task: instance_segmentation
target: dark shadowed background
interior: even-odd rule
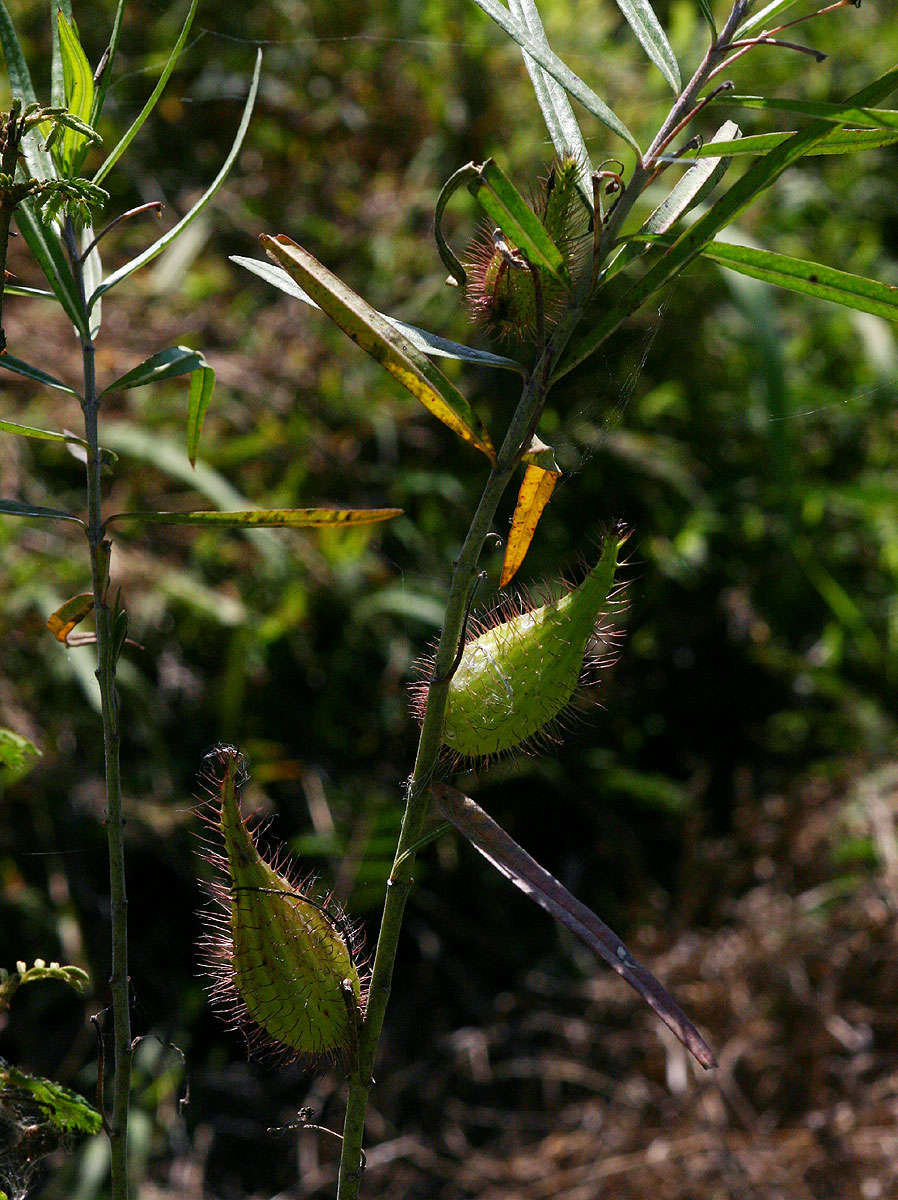
[[[719,1052],[720,1071],[701,1075],[624,985],[452,836],[425,850],[416,874],[374,1093],[365,1195],[411,1200],[532,1200],[898,1197],[898,872],[895,684],[898,680],[898,497],[895,333],[884,321],[773,290],[699,261],[660,306],[643,311],[552,396],[541,428],[566,471],[520,575],[523,584],[576,574],[610,521],[634,526],[621,656],[555,754],[517,758],[461,784],[621,935],[682,1001]],[[382,528],[328,534],[121,529],[112,562],[140,644],[121,664],[135,1031],[140,1034],[133,1128],[140,1200],[252,1200],[332,1196],[337,1142],[315,1132],[267,1134],[309,1104],[322,1124],[340,1128],[342,1079],[254,1063],[209,1012],[195,960],[203,864],[197,856],[194,778],[204,751],[220,739],[238,743],[252,759],[251,807],[277,815],[270,827],[374,934],[416,740],[406,688],[439,623],[449,572],[484,480],[484,464],[322,318],[229,262],[228,254],[255,254],[259,232],[291,234],[379,308],[459,340],[478,340],[434,250],[431,213],[442,182],[465,161],[494,155],[525,192],[552,158],[519,53],[471,3],[293,0],[233,6],[207,0],[163,101],[110,181],[112,213],[158,198],[171,225],[214,175],[232,140],[259,41],[266,50],[259,104],[237,167],[206,217],[175,248],[107,297],[97,368],[106,381],[171,343],[201,347],[219,374],[196,477],[181,473],[187,389],[183,380],[127,393],[104,410],[104,442],[122,455],[108,486],[108,510],[212,506],[222,479],[257,506],[399,505],[406,515]],[[39,767],[0,797],[0,966],[43,956],[88,967],[95,989],[85,1001],[56,983],[21,990],[0,1033],[0,1056],[93,1096],[97,1061],[88,1015],[102,1010],[109,963],[101,748],[89,648],[63,650],[43,628],[47,614],[90,583],[77,528],[0,521],[0,721],[43,749]],[[861,156],[816,158],[789,173],[737,226],[757,244],[898,284],[897,152],[887,148]],[[803,33],[828,60],[760,49],[731,72],[738,92],[837,100],[862,86],[898,58],[898,16],[875,2],[819,20]],[[609,0],[548,0],[541,6],[553,45],[647,143],[668,108],[665,87]],[[109,142],[141,106],[182,20],[182,9],[131,0],[103,132]],[[0,494],[81,509],[82,466],[53,443],[0,441]],[[78,361],[69,323],[45,301],[14,299],[3,308],[10,350],[76,382]],[[53,1157],[34,1194],[53,1200],[101,1200],[106,1148],[100,1137]],[[78,429],[77,402],[9,376],[0,382],[0,414],[35,426]],[[447,368],[496,431],[516,400],[512,376]],[[686,69],[696,64],[707,34],[691,0],[655,4]],[[47,79],[50,28],[44,3],[12,2],[39,88]],[[104,49],[112,4],[74,5],[92,63]],[[158,232],[151,219],[127,225],[104,243],[106,264],[122,262]],[[707,137],[730,116],[748,132],[795,126],[721,103],[698,122]],[[449,214],[456,245],[476,233],[474,204],[458,199]],[[589,116],[583,123],[594,161],[621,149]],[[24,283],[39,280],[19,239],[9,265]],[[186,1055],[191,1104],[178,1115],[185,1076],[171,1041]]]

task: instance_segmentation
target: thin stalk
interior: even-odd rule
[[[536,425],[545,402],[550,373],[582,317],[595,281],[586,272],[572,298],[567,314],[554,331],[526,382],[493,471],[489,476],[452,574],[444,620],[420,733],[414,769],[407,786],[405,807],[395,857],[388,884],[370,983],[368,1005],[359,1040],[358,1064],[350,1076],[336,1200],[357,1200],[362,1174],[362,1147],[368,1098],[373,1082],[373,1070],[387,1006],[405,906],[413,883],[412,872],[429,806],[429,789],[439,761],[442,729],[452,671],[465,616],[466,603],[485,537],[489,533],[497,507]],[[599,256],[606,256],[627,213],[652,176],[655,156],[670,134],[696,105],[699,92],[726,54],[726,46],[746,12],[747,0],[737,0],[725,26],[672,108],[649,149],[611,213],[600,236]]]
[[[87,502],[88,516],[86,532],[90,558],[97,645],[97,678],[100,690],[105,762],[106,821],[110,887],[111,955],[110,989],[112,998],[113,1034],[113,1065],[112,1112],[108,1133],[110,1144],[112,1200],[128,1200],[128,1123],[131,1083],[132,1047],[128,962],[127,902],[120,764],[120,740],[118,706],[115,685],[116,666],[112,630],[113,613],[110,606],[109,561],[110,544],[104,539],[102,523],[101,453],[99,441],[98,418],[100,403],[96,386],[94,345],[89,336],[81,341],[84,388],[82,398],[87,459]],[[69,255],[86,311],[82,265],[71,223],[66,221],[65,234]]]

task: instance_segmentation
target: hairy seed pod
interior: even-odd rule
[[[603,615],[607,615],[614,602],[611,597],[619,550],[628,534],[607,536],[600,560],[579,586],[550,603],[518,612],[483,628],[465,647],[460,662],[450,682],[442,735],[443,743],[462,758],[479,759],[503,754],[547,733],[572,698],[582,675],[588,646]],[[428,686],[419,687],[415,704],[421,717]]]
[[[217,747],[207,758],[205,782],[211,786],[212,809],[205,818],[222,835],[224,851],[208,855],[225,875],[213,893],[224,910],[217,935],[204,939],[205,964],[213,978],[213,1000],[233,1023],[248,1029],[251,1043],[274,1044],[291,1054],[314,1059],[350,1061],[355,1054],[357,1022],[364,1008],[364,988],[354,957],[356,935],[333,904],[312,898],[310,880],[297,882],[283,862],[264,860],[239,810],[238,792],[245,775],[243,756],[232,747]]]
[[[468,275],[465,296],[474,320],[484,325],[491,335],[501,341],[532,343],[539,334],[541,308],[543,324],[551,326],[560,317],[568,297],[567,289],[555,278],[544,271],[537,271],[538,279],[514,245],[499,230],[484,226],[468,250],[464,266]],[[575,158],[566,157],[555,163],[531,200],[530,205],[565,258],[569,271],[575,267],[577,241],[585,226],[584,213],[578,197],[576,184],[578,170]]]

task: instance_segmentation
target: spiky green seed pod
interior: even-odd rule
[[[558,320],[568,300],[568,292],[561,282],[546,272],[538,271],[538,282],[517,249],[499,230],[485,227],[469,248],[464,265],[468,276],[465,296],[474,319],[485,326],[491,335],[501,341],[532,343],[538,335],[540,306],[544,325],[550,326]],[[578,171],[576,160],[568,157],[556,162],[529,203],[564,256],[569,272],[575,268],[577,242],[585,227],[585,218],[576,187]]]
[[[459,666],[450,681],[442,735],[443,743],[462,758],[479,759],[503,754],[547,734],[571,700],[583,675],[589,645],[602,618],[608,614],[614,603],[611,597],[619,551],[627,535],[617,534],[606,537],[600,560],[579,586],[550,603],[516,612],[486,625],[465,646]],[[424,683],[416,699],[420,716],[428,688]]]
[[[218,747],[207,761],[206,781],[212,788],[213,811],[207,814],[207,822],[219,830],[225,847],[209,856],[225,875],[213,894],[225,910],[217,934],[204,938],[205,964],[213,979],[213,1000],[231,1021],[245,1029],[251,1043],[275,1045],[305,1058],[349,1061],[355,1055],[357,1023],[364,1008],[364,988],[354,957],[356,935],[332,903],[312,898],[310,880],[298,882],[283,861],[265,861],[239,810],[238,792],[244,770],[242,756],[233,747]]]

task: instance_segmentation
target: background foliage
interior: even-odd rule
[[[632,999],[450,838],[420,862],[372,1117],[371,1192],[427,1197],[595,1196],[594,1163],[634,1154],[625,1174],[609,1173],[608,1195],[683,1195],[701,1177],[709,1195],[777,1196],[892,1195],[896,1157],[883,1139],[898,1106],[894,1025],[896,876],[894,746],[898,660],[895,337],[884,321],[790,296],[700,262],[660,309],[645,312],[557,391],[544,422],[565,473],[525,565],[529,580],[572,572],[604,524],[621,517],[636,528],[622,658],[601,685],[601,703],[553,755],[498,766],[478,798],[672,983],[723,1056],[716,1081],[695,1080]],[[276,831],[364,918],[379,907],[415,740],[405,698],[413,661],[436,630],[449,566],[481,487],[483,465],[319,317],[229,264],[228,254],[254,254],[259,231],[290,233],[379,308],[464,341],[472,336],[432,245],[430,217],[441,182],[463,162],[494,154],[520,186],[547,170],[549,151],[519,55],[471,5],[273,1],[262,6],[204,5],[173,85],[141,137],[130,177],[110,177],[113,210],[161,198],[171,223],[215,172],[231,141],[257,41],[265,43],[264,81],[247,145],[211,216],[108,303],[97,367],[109,379],[157,347],[183,341],[203,349],[219,376],[196,475],[181,451],[187,394],[182,381],[124,395],[103,439],[123,455],[108,503],[115,510],[216,504],[225,482],[259,506],[398,505],[407,515],[388,527],[336,533],[122,531],[114,561],[141,645],[121,666],[136,1032],[157,1035],[140,1049],[135,1128],[146,1196],[326,1195],[334,1148],[309,1132],[272,1142],[265,1132],[308,1102],[333,1124],[339,1080],[245,1064],[239,1042],[211,1021],[194,961],[198,888],[192,782],[204,749],[221,738],[239,742],[254,762],[253,803],[277,813]],[[43,749],[40,766],[0,797],[0,964],[39,957],[89,966],[97,991],[88,1003],[56,983],[22,990],[0,1032],[2,1056],[91,1095],[97,1066],[87,1013],[102,1008],[107,959],[101,764],[90,649],[63,650],[42,627],[47,614],[88,583],[75,531],[0,522],[0,721]],[[762,245],[898,284],[895,152],[888,149],[850,158],[816,158],[789,174],[739,224]],[[812,27],[825,64],[760,51],[732,71],[738,92],[764,91],[820,99],[843,97],[897,59],[898,19],[874,3]],[[544,19],[557,50],[601,91],[644,143],[667,107],[663,81],[646,67],[613,4],[545,0]],[[132,1],[106,117],[124,123],[142,103],[182,14]],[[3,440],[0,492],[47,504],[79,505],[82,466],[56,444]],[[15,300],[3,312],[11,352],[36,340],[55,373],[75,378],[76,346],[65,320],[38,300]],[[36,426],[76,427],[75,402],[12,378],[2,380],[0,413]],[[43,1196],[98,1197],[104,1141],[54,1162]],[[691,65],[705,34],[693,4],[657,4],[675,48]],[[464,384],[484,414],[513,404],[515,382],[499,373],[467,373]],[[19,0],[14,13],[35,62],[50,56],[45,4]],[[103,49],[111,5],[75,9],[94,62]],[[137,250],[149,231],[133,222],[106,242],[106,260]],[[763,113],[719,107],[703,132],[732,115],[747,132],[769,128]],[[170,1040],[187,1054],[192,1103],[179,1117],[183,1072]],[[454,203],[456,243],[473,235],[476,215]],[[19,240],[8,264],[25,283],[37,281]],[[596,159],[605,133],[585,125]]]

